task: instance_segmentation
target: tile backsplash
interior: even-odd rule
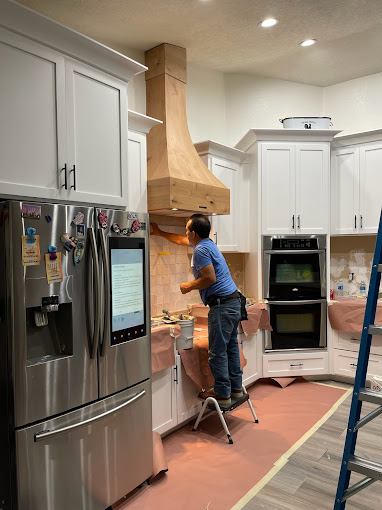
[[[161,314],[164,307],[172,312],[186,310],[188,304],[201,303],[200,296],[198,291],[192,291],[184,295],[180,291],[180,283],[194,280],[191,266],[192,248],[176,245],[161,237],[155,236],[150,236],[151,310],[151,316]],[[244,256],[241,254],[224,254],[232,276],[239,289],[243,289],[244,275]],[[185,227],[166,226],[160,226],[161,230],[184,235],[185,233]]]
[[[344,285],[344,295],[359,295],[360,291],[360,284],[363,280],[368,288],[371,270],[371,266],[374,252],[376,236],[357,236],[335,237],[331,237],[330,280],[330,288],[336,289],[338,284],[338,280],[342,278]],[[349,280],[349,273],[354,273],[353,280]]]

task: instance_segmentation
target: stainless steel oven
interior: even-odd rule
[[[326,318],[327,312],[326,289],[326,236],[311,235],[303,237],[289,236],[263,236],[264,297],[268,300],[268,307],[272,331],[266,331],[265,347],[266,351],[298,349],[317,349],[326,347]]]
[[[269,299],[287,300],[302,299],[318,299],[326,297],[326,265],[325,261],[326,253],[326,236],[311,236],[302,238],[283,236],[263,236],[264,268],[264,298]]]
[[[318,300],[273,301],[268,301],[268,307],[272,331],[265,330],[265,350],[270,351],[279,350],[302,349],[314,349],[326,347],[326,314],[327,306],[326,299]]]

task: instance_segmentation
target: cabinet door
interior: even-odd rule
[[[360,232],[365,233],[377,233],[378,229],[381,208],[382,206],[382,144],[374,144],[360,147],[360,213],[359,222]]]
[[[177,425],[176,387],[176,367],[173,366],[152,374],[152,430],[158,432],[159,434],[163,434]]]
[[[359,213],[359,150],[356,146],[337,150],[332,153],[331,184],[331,195],[332,199],[331,208],[331,234],[353,234],[358,232],[359,224],[358,211]]]
[[[128,165],[127,188],[127,206],[128,210],[136,212],[147,212],[147,156],[146,135],[144,134],[133,131],[128,131]]]
[[[246,365],[243,369],[243,384],[247,387],[261,377],[262,361],[262,332],[260,331],[255,334],[246,337],[244,333],[239,334],[239,341],[244,355],[247,361]]]
[[[316,144],[302,144],[296,146],[296,233],[309,234],[326,234],[328,230],[329,204],[329,148],[328,144],[314,143]]]
[[[267,144],[262,144],[261,151],[262,206],[262,234],[287,234],[294,233],[296,224],[295,205],[295,148],[293,144],[272,143]]]
[[[202,404],[198,397],[198,390],[196,386],[186,373],[178,353],[176,356],[176,390],[177,412],[177,419],[179,424],[197,415],[201,408]]]
[[[60,172],[66,160],[66,132],[64,80],[64,58],[56,52],[0,28],[0,160],[1,174],[0,181],[2,194],[54,199],[59,198],[63,177]]]
[[[223,216],[216,216],[212,218],[212,232],[215,238],[215,241],[222,252],[235,252],[239,251],[239,224],[240,220],[239,215],[240,207],[239,203],[240,199],[239,194],[239,165],[235,163],[218,158],[212,157],[209,166],[213,174],[226,186],[230,189],[230,214]]]
[[[127,86],[123,82],[75,61],[66,60],[67,112],[68,122],[67,126],[68,152],[69,199],[73,200],[115,205],[126,205],[127,149]]]

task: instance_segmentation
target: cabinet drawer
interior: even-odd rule
[[[361,333],[351,333],[340,331],[336,331],[333,337],[333,347],[337,349],[341,349],[351,351],[358,353],[360,344]],[[374,335],[372,341],[370,352],[371,354],[382,355],[382,337]]]
[[[334,372],[335,374],[353,378],[355,377],[358,359],[358,353],[338,349],[334,349],[333,357],[334,367]],[[374,355],[370,355],[368,365],[367,375],[368,379],[371,375],[382,375],[382,361],[379,356]]]
[[[324,374],[328,374],[328,353],[326,352],[311,353],[301,352],[303,353],[283,354],[279,354],[275,355],[271,354],[263,354],[263,377],[284,376],[298,376]]]

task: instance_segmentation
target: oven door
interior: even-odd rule
[[[265,350],[272,351],[277,350],[304,349],[321,348],[326,346],[326,319],[327,303],[325,299],[320,300],[274,301],[268,303],[268,307],[272,331],[266,331]]]
[[[268,299],[286,300],[303,299],[318,299],[326,297],[325,256],[325,250],[266,250],[264,253],[264,297]]]

